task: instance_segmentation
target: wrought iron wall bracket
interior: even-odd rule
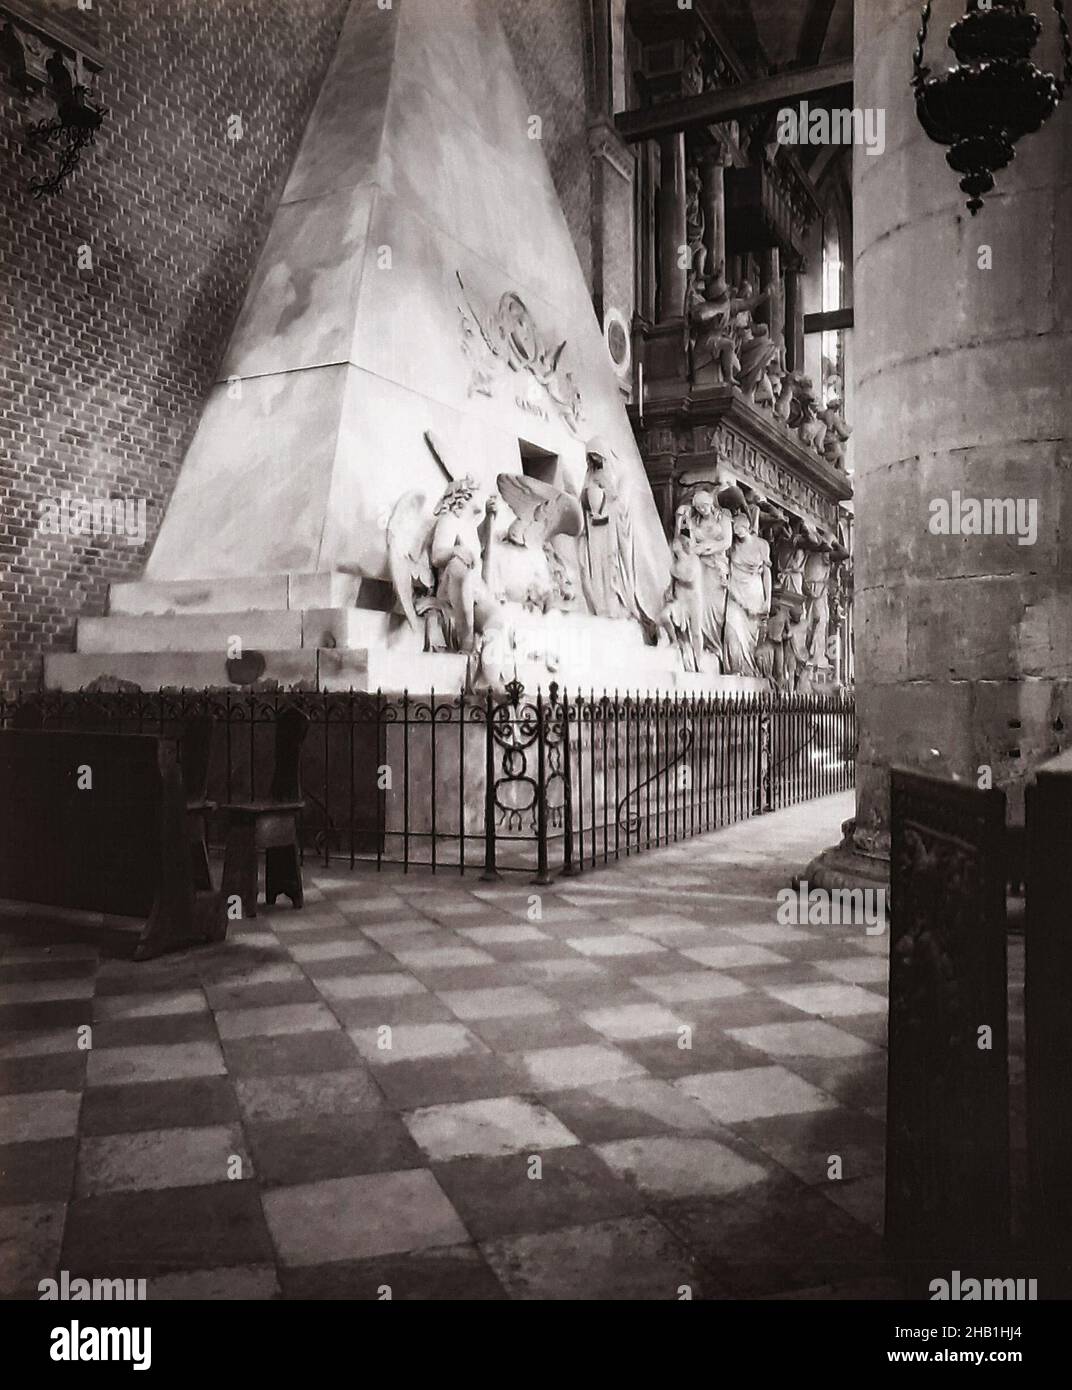
[[[26,96],[46,95],[53,101],[56,115],[31,122],[26,129],[26,144],[35,151],[46,148],[58,151],[58,161],[50,174],[29,180],[28,188],[36,199],[57,192],[76,169],[83,149],[92,144],[109,111],[94,99],[94,82],[102,66],[99,56],[64,26],[51,20],[39,20],[27,13],[21,5],[7,0],[0,4],[0,61],[10,82]]]

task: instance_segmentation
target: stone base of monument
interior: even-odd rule
[[[805,882],[809,888],[817,888],[830,892],[860,888],[889,891],[890,879],[890,863],[888,854],[874,853],[861,848],[855,837],[856,821],[851,818],[842,824],[843,840],[821,852],[793,882],[794,888]]]
[[[562,689],[600,692],[738,695],[762,693],[769,688],[763,679],[685,672],[675,647],[646,645],[640,623],[569,612],[539,613],[504,604],[501,624],[479,660],[455,652],[423,650],[423,640],[394,609],[392,589],[382,581],[333,572],[320,574],[282,574],[222,580],[118,583],[111,587],[108,617],[79,620],[76,652],[46,656],[45,686],[55,690],[75,690],[103,681],[149,690],[175,687],[439,692],[445,694],[518,679],[531,693],[556,681]]]

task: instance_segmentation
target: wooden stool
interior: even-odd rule
[[[257,917],[258,861],[259,850],[265,851],[265,898],[271,906],[280,894],[287,896],[296,910],[304,905],[297,823],[304,806],[300,788],[300,757],[309,722],[305,713],[291,706],[278,715],[276,723],[274,772],[268,799],[223,805],[228,820],[223,877],[224,900],[236,894],[241,898],[243,917]]]

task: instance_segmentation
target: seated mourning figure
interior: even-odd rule
[[[740,365],[731,328],[733,298],[721,265],[705,280],[701,272],[695,272],[691,278],[686,313],[688,326],[692,374],[712,365],[717,367],[721,381],[726,384],[735,384],[739,379]]]
[[[423,493],[407,492],[395,505],[386,529],[389,570],[404,613],[415,632],[423,630],[426,650],[473,653],[493,602],[488,580],[492,520],[496,510],[496,499],[482,497],[473,478],[466,476],[452,482],[433,507]]]
[[[740,367],[737,383],[746,398],[752,399],[764,375],[767,366],[777,353],[777,347],[766,324],[755,322],[753,311],[770,298],[771,290],[756,293],[751,282],[744,280],[731,300],[731,330]]]
[[[845,471],[845,445],[852,433],[852,427],[848,425],[841,413],[842,403],[838,398],[832,398],[823,410],[818,412],[818,418],[827,426],[822,451],[825,459],[829,464],[841,471]]]
[[[789,425],[796,403],[797,374],[784,368],[784,357],[781,374],[778,380],[776,398],[773,409],[775,416]]]
[[[757,323],[751,313],[770,298],[769,288],[758,294],[745,278],[730,301],[730,330],[740,368],[737,375],[737,383],[746,399],[753,400],[758,390],[767,399],[774,399],[769,383],[761,386],[766,380],[766,369],[777,354],[777,349],[767,325]]]
[[[789,375],[786,365],[784,336],[773,340],[774,350],[766,364],[753,392],[752,400],[755,404],[774,413],[778,413],[785,383]]]
[[[790,422],[796,429],[799,440],[806,447],[822,455],[828,426],[826,421],[819,417],[819,405],[812,378],[806,374],[797,378],[795,394],[798,410],[796,421],[791,417]]]

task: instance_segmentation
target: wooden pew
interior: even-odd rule
[[[1005,794],[896,767],[891,768],[891,898],[885,1239],[890,1253],[932,1278],[954,1268],[972,1269],[965,1261],[1006,1258],[1010,1224],[1006,929]],[[984,1047],[980,1028],[991,1030]],[[908,1297],[926,1297],[916,1289]]]
[[[147,735],[70,731],[0,730],[0,899],[146,919],[134,956],[142,961],[175,949],[223,940],[226,932],[225,902],[220,891],[197,891],[191,869],[186,803],[176,741]]]

